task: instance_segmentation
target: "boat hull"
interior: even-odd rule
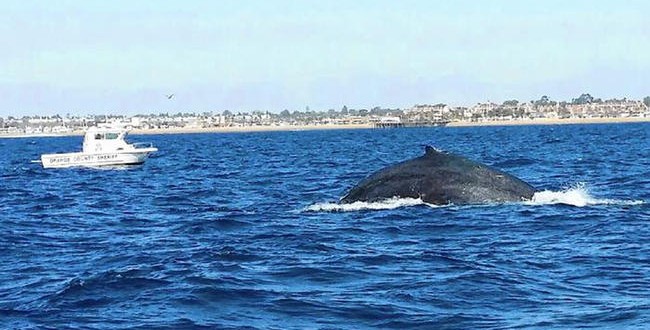
[[[88,167],[110,166],[131,165],[143,164],[151,152],[157,151],[157,148],[144,148],[132,151],[124,152],[88,153],[79,152],[75,153],[45,154],[41,156],[41,163],[44,168]]]

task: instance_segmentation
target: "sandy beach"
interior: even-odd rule
[[[172,128],[150,129],[133,129],[129,130],[129,135],[176,134],[211,133],[234,133],[257,132],[280,131],[296,131],[319,130],[344,129],[365,129],[374,127],[370,124],[350,124],[346,125],[307,125],[263,126],[243,126],[221,127],[197,128]],[[86,132],[82,130],[62,133],[24,134],[17,133],[5,134],[0,134],[0,138],[42,137],[71,136],[81,136]]]
[[[232,133],[280,131],[297,131],[320,130],[347,129],[366,129],[373,128],[373,124],[348,124],[344,125],[306,125],[262,126],[244,126],[222,127],[196,128],[177,128],[155,129],[134,129],[129,132],[133,135],[162,134],[181,134],[204,133]],[[650,122],[650,117],[630,117],[626,118],[578,118],[556,119],[543,118],[539,119],[513,120],[487,121],[474,122],[470,121],[460,121],[449,123],[447,127],[497,126],[530,125],[553,125],[576,124],[630,123],[641,122]],[[79,130],[74,132],[60,133],[28,134],[0,134],[0,138],[41,137],[66,136],[80,136],[84,134],[84,131]]]
[[[475,122],[467,121],[460,121],[450,123],[446,126],[451,127],[482,126],[501,126],[524,125],[552,125],[575,124],[594,124],[619,123],[650,122],[650,117],[621,117],[619,118],[567,118],[563,119],[555,118],[542,118],[536,119],[514,120],[488,121]]]
[[[179,134],[202,133],[214,133],[257,132],[280,131],[296,131],[319,130],[344,129],[361,129],[372,128],[372,124],[351,124],[347,125],[300,125],[268,126],[243,126],[221,127],[197,128],[179,128],[157,129],[134,129],[130,131],[130,134]]]

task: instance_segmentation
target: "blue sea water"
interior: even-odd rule
[[[141,167],[103,169],[45,169],[33,162],[42,153],[79,150],[82,137],[0,139],[0,329],[158,329],[238,329],[353,329],[376,328],[467,329],[563,329],[572,328],[643,329],[650,326],[650,124],[595,125],[386,129],[131,136],[132,141],[152,142],[161,150]],[[413,200],[393,200],[382,203],[339,205],[335,202],[359,180],[384,166],[422,154],[426,144],[495,166],[527,181],[540,190],[533,201],[515,204],[435,207]]]

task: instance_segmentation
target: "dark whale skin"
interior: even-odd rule
[[[454,204],[456,205],[519,202],[531,199],[535,192],[534,188],[525,182],[513,176],[498,170],[457,155],[438,151],[427,145],[424,155],[416,158],[393,165],[378,171],[361,181],[346,194],[339,202],[345,204],[359,201],[366,202],[375,202],[395,197],[404,198],[420,198],[426,203],[438,205]]]

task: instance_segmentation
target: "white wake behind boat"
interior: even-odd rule
[[[103,166],[130,165],[142,164],[148,158],[149,154],[159,150],[148,143],[136,143],[130,144],[124,139],[129,131],[123,128],[99,127],[91,127],[85,132],[82,151],[83,152],[46,154],[41,155],[41,163],[44,168],[60,168],[80,166],[92,167]]]

